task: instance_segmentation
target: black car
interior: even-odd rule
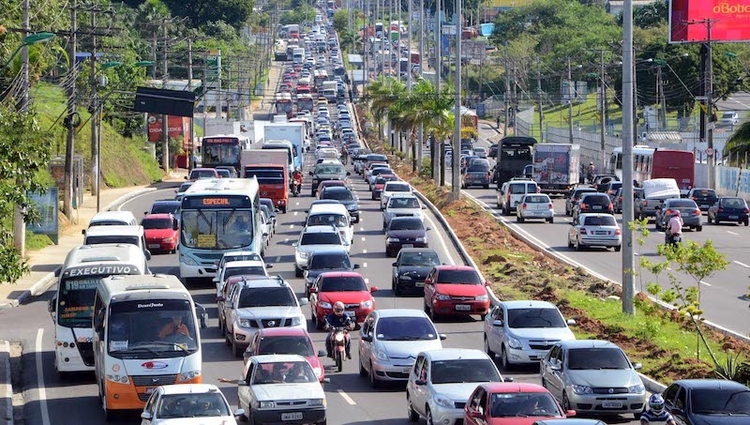
[[[585,213],[606,213],[614,215],[614,208],[609,196],[605,193],[586,193],[581,197],[579,201],[575,206],[573,212],[573,219],[577,220],[579,215]]]
[[[359,268],[359,264],[353,264],[346,249],[342,247],[332,247],[328,249],[318,249],[309,256],[304,272],[305,286],[305,297],[309,297],[309,289],[317,276],[324,272],[347,271],[352,271]]]
[[[341,186],[326,186],[320,193],[319,199],[325,199],[336,200],[346,206],[353,223],[358,223],[360,219],[360,213],[357,201],[352,192],[349,188]]]
[[[498,145],[499,144],[495,143],[491,145],[489,149],[488,158],[495,158],[497,157]]]
[[[688,192],[687,197],[695,201],[701,211],[707,212],[710,207],[717,202],[718,197],[715,190],[706,188],[693,188]]]
[[[665,402],[665,409],[670,412],[678,423],[696,425],[704,424],[723,425],[747,424],[750,416],[750,390],[744,385],[734,381],[719,379],[687,379],[674,381],[662,394]]]
[[[424,282],[428,274],[434,266],[441,264],[438,253],[434,249],[428,248],[402,248],[397,255],[396,260],[393,264],[392,283],[392,288],[396,297],[407,293],[414,293],[422,295],[424,290]]]
[[[413,247],[424,248],[428,247],[427,231],[431,229],[425,226],[421,218],[417,217],[393,217],[390,221],[386,229],[385,252],[387,257],[395,256],[402,248],[411,248]]]
[[[596,189],[589,187],[578,187],[573,189],[566,197],[565,202],[565,212],[567,216],[572,216],[575,205],[577,204],[583,194],[588,193],[596,193]]]
[[[168,199],[161,199],[153,202],[149,211],[145,212],[144,215],[155,214],[171,214],[176,216],[181,204],[180,201]]]
[[[747,226],[750,224],[749,220],[750,212],[747,204],[743,198],[735,197],[721,197],[709,208],[707,220],[709,224],[713,223],[718,225],[722,222],[730,222],[741,223]]]

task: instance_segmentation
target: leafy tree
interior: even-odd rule
[[[39,217],[34,217],[31,201],[28,196],[29,192],[41,193],[46,189],[42,183],[39,176],[46,168],[50,155],[50,146],[43,131],[40,129],[33,109],[21,114],[8,104],[0,104],[0,191],[3,195],[0,199],[0,216],[12,218],[16,205],[22,210],[26,221],[32,222]],[[13,240],[13,229],[8,227],[6,221],[0,221],[0,281],[13,283],[30,270],[26,261],[14,247]]]
[[[237,29],[241,29],[253,11],[254,2],[250,0],[193,0],[189,1],[179,0],[165,0],[164,2],[175,16],[188,17],[194,26],[199,27],[210,22],[219,21],[223,21]]]
[[[293,24],[302,24],[306,22],[311,22],[314,20],[316,13],[316,9],[308,5],[301,5],[300,7],[293,10],[289,10],[282,13],[280,17],[280,22],[282,25]]]
[[[340,34],[345,30],[349,29],[348,26],[348,10],[344,9],[339,9],[334,13],[333,18],[333,27],[336,32]]]
[[[736,131],[726,143],[724,154],[730,157],[735,157],[744,158],[750,150],[750,122],[744,122],[738,127]],[[732,164],[738,166],[741,164]],[[746,166],[748,164],[742,164]]]

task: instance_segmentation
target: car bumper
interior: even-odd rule
[[[748,215],[747,214],[737,213],[739,214],[735,214],[719,213],[721,214],[716,214],[715,218],[721,221],[728,221],[743,222],[748,219]]]
[[[526,219],[549,219],[554,217],[554,211],[552,210],[530,211],[520,210],[519,214],[521,218]]]
[[[483,315],[487,314],[489,307],[489,300],[484,301],[472,300],[459,301],[449,300],[444,301],[440,300],[432,300],[432,308],[434,313],[442,315],[470,315],[474,314],[479,315]],[[460,307],[462,306],[469,306],[467,307]]]
[[[614,247],[621,246],[621,237],[611,238],[603,238],[583,237],[579,237],[579,244],[582,246],[593,246],[610,247]]]
[[[252,410],[252,417],[255,423],[272,424],[306,424],[323,422],[326,418],[326,408],[320,408],[318,409],[292,409],[287,411],[285,410]],[[303,418],[291,420],[287,418],[282,419],[282,415],[287,414],[292,414],[295,413],[301,413]]]
[[[399,276],[396,280],[396,285],[401,292],[405,292],[423,294],[424,292],[424,281],[426,277],[416,276],[418,277],[406,276]]]
[[[686,217],[683,216],[683,227],[694,227],[701,226],[702,224],[702,216]]]
[[[156,240],[150,241],[146,240],[147,244],[146,246],[149,251],[154,252],[170,252],[176,249],[177,244],[176,241],[172,242],[164,242],[160,240]]]
[[[471,179],[464,179],[464,185],[465,187],[476,186],[486,186],[490,184],[489,178],[475,178]]]
[[[413,365],[413,358],[411,361],[406,359],[395,359],[393,362],[389,361],[384,361],[377,359],[372,359],[372,369],[369,373],[374,373],[377,380],[384,381],[389,381],[400,382],[407,381]]]
[[[508,347],[506,353],[508,357],[508,362],[514,364],[538,364],[543,357],[547,354],[549,350],[518,349]]]
[[[578,395],[571,391],[568,391],[570,404],[571,408],[575,410],[579,413],[588,413],[606,415],[633,413],[642,413],[646,399],[646,394],[616,394],[612,395],[596,394],[592,394]]]
[[[463,405],[466,403],[461,403],[462,408],[450,408],[441,406],[431,402],[429,407],[432,414],[433,423],[443,425],[454,425],[463,423],[464,413]]]
[[[385,246],[386,252],[395,254],[403,248],[428,248],[428,242],[404,241],[406,242],[387,242]]]

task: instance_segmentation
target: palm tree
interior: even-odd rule
[[[341,44],[342,50],[354,52],[358,52],[362,50],[361,48],[362,44],[362,38],[359,32],[351,29],[346,29],[341,35]]]
[[[724,156],[728,156],[730,159],[730,164],[732,156],[738,158],[736,163],[732,165],[740,166],[739,158],[744,158],[750,151],[750,122],[745,122],[739,126],[737,130],[727,142],[724,149]]]

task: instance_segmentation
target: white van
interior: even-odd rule
[[[505,216],[509,216],[511,213],[516,211],[516,207],[526,194],[540,193],[539,186],[533,180],[522,178],[515,178],[504,183],[498,192],[497,197],[497,208],[502,210]]]
[[[353,226],[347,208],[343,204],[337,203],[325,203],[312,206],[308,213],[305,226],[333,225],[337,227],[343,238],[351,244],[354,242],[353,235]]]
[[[147,259],[151,260],[151,255],[147,248],[145,237],[144,228],[139,225],[132,226],[130,225],[107,225],[105,226],[94,226],[84,231],[84,245],[115,244],[131,244],[140,248],[144,253]]]
[[[100,211],[91,220],[88,227],[101,226],[122,225],[133,226],[137,226],[138,222],[132,212],[128,211]]]

